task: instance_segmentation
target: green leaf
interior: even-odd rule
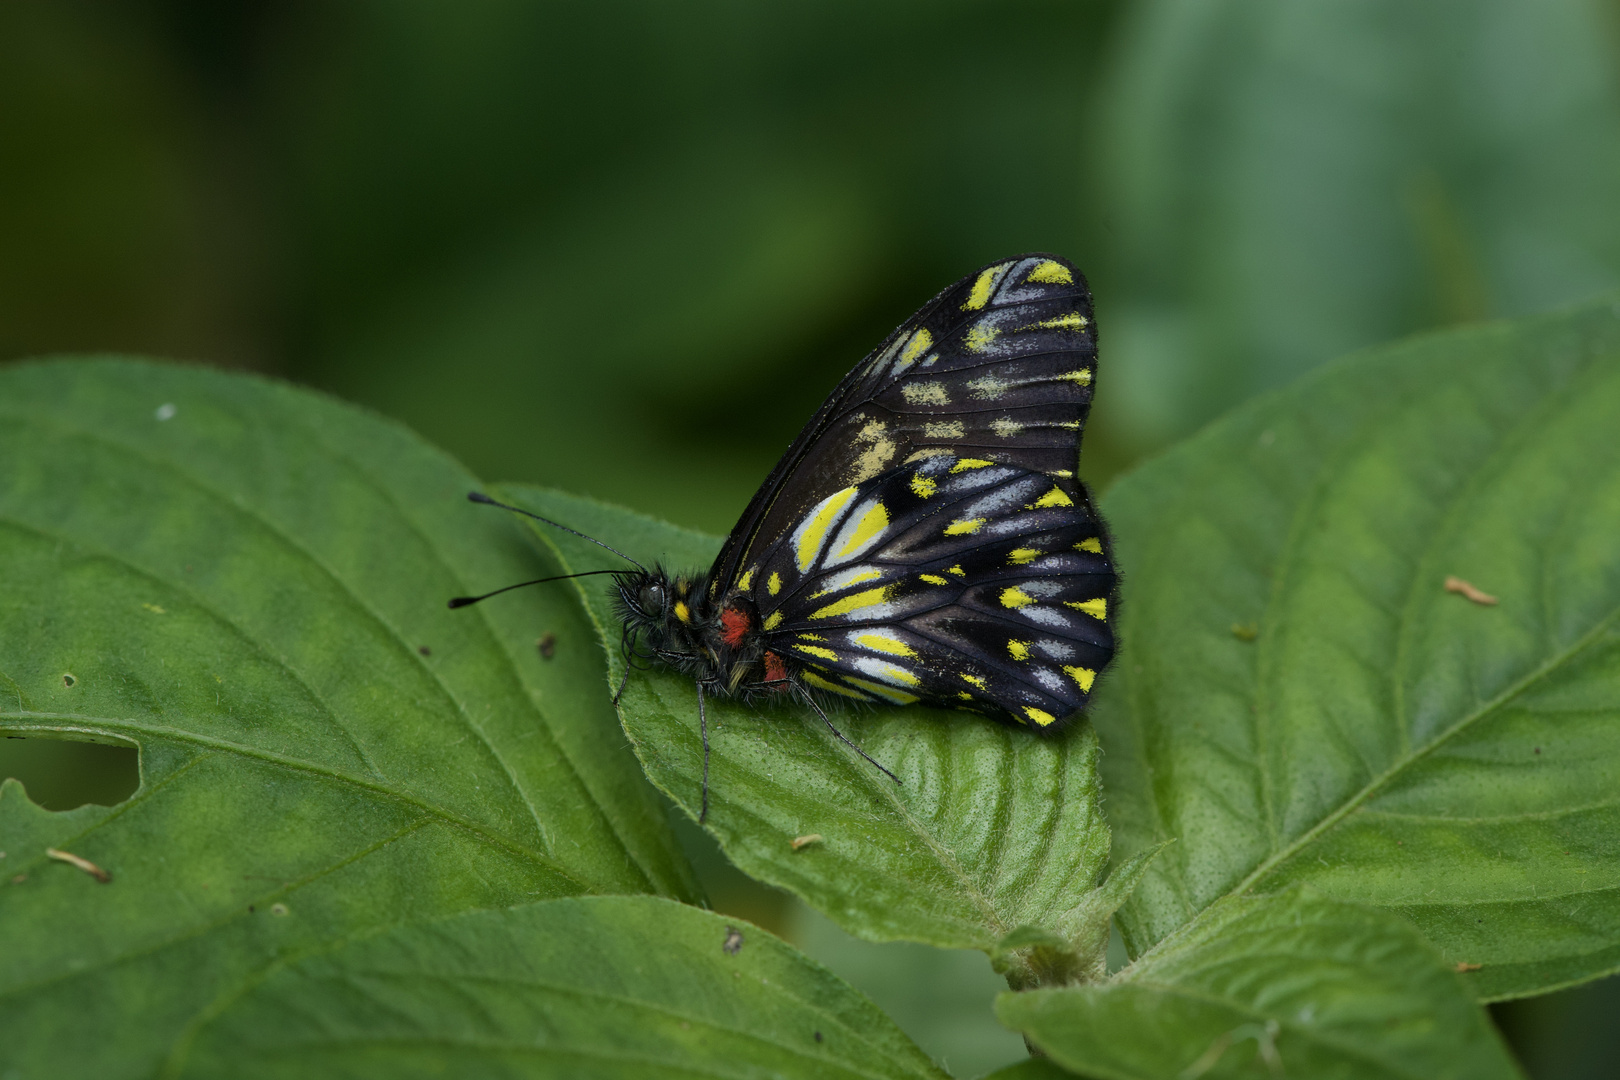
[[[1269,1076],[1486,1080],[1520,1075],[1466,984],[1409,925],[1385,913],[1295,891],[1290,894],[1227,900],[1106,984],[1000,995],[996,1011],[1002,1022],[1023,1033],[1062,1066],[1105,1080],[1182,1080]]]
[[[1075,942],[1094,942],[1109,916],[1088,906],[1110,843],[1096,795],[1096,737],[1086,725],[1047,740],[958,713],[910,707],[834,712],[831,716],[849,738],[902,778],[898,786],[837,741],[814,714],[792,704],[755,706],[712,700],[708,711],[712,754],[708,826],[736,865],[750,875],[793,892],[856,936],[876,941],[900,939],[994,952],[1000,938],[1022,925],[1045,927]],[[702,756],[694,683],[665,670],[633,673],[621,703],[626,728],[650,778],[695,817],[700,803]],[[537,512],[620,547],[639,560],[679,570],[707,569],[720,541],[605,505],[536,488],[510,488],[513,499]],[[621,673],[620,627],[605,586],[589,578],[581,584],[609,652],[615,686]],[[616,563],[600,549],[560,531],[537,526],[569,566],[582,571]],[[795,849],[795,838],[820,837]]]
[[[1620,285],[1620,161],[1620,54],[1612,30],[1613,6],[1584,0],[1546,0],[1529,7],[1511,0],[1460,0],[1439,6],[1387,0],[1301,4],[1280,0],[1152,0],[1131,6],[1111,84],[1110,135],[1096,159],[1106,171],[1117,220],[1121,304],[1104,312],[1108,352],[1104,393],[1135,420],[1172,437],[1337,355],[1430,327],[1548,310]]]
[[[1620,608],[1620,438],[1620,304],[1604,303],[1560,315],[1430,336],[1357,356],[1236,414],[1119,483],[1105,501],[1130,591],[1124,610],[1122,661],[1104,684],[1093,716],[1103,737],[1110,816],[1123,855],[1174,837],[1181,841],[1156,860],[1121,918],[1134,956],[1228,897],[1308,882],[1328,894],[1403,912],[1454,962],[1481,966],[1469,978],[1483,998],[1526,995],[1620,967]],[[1454,575],[1501,600],[1481,606],[1445,587]]]
[[[382,935],[302,957],[206,1017],[169,1061],[164,1076],[194,1078],[504,1076],[543,1077],[900,1077],[944,1079],[943,1074],[883,1013],[836,976],[757,927],[649,896],[557,900],[400,927]]]
[[[464,499],[475,478],[401,428],[322,397],[258,379],[124,361],[14,365],[0,374],[0,733],[110,740],[140,747],[142,786],[124,804],[50,815],[29,803],[15,782],[0,788],[0,848],[7,851],[0,912],[0,1046],[44,1075],[144,1076],[198,1011],[236,993],[279,958],[403,920],[584,892],[695,893],[690,872],[601,695],[602,665],[590,624],[567,588],[530,590],[501,604],[449,612],[445,598],[522,580],[553,567],[521,527]],[[112,875],[107,885],[44,853],[49,846],[89,859]],[[544,660],[533,645],[541,631],[556,635],[554,660]]]

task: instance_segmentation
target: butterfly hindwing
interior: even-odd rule
[[[901,467],[919,453],[945,450],[963,457],[977,456],[1055,478],[1077,503],[1085,497],[1073,480],[1079,439],[1091,402],[1096,346],[1090,295],[1082,276],[1065,261],[1049,255],[1027,255],[989,265],[944,290],[848,375],[798,437],[742,515],[709,576],[716,599],[735,587],[749,566],[783,542],[810,510],[838,491],[859,486]]]
[[[803,680],[814,688],[862,700],[908,703],[918,700],[1050,729],[1082,707],[1096,676],[1114,652],[1108,617],[1115,582],[1100,521],[1080,491],[1047,473],[938,450],[869,480],[836,490],[814,504],[742,574],[738,585],[755,599],[768,649],[794,661]]]

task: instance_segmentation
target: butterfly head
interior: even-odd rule
[[[658,565],[649,570],[626,572],[618,576],[619,613],[625,624],[628,645],[631,640],[643,643],[659,654],[685,654],[699,652],[704,629],[711,620],[707,613],[708,604],[701,579],[688,576],[671,576]]]

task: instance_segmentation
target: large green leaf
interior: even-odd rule
[[[1100,949],[1116,891],[1094,893],[1109,841],[1096,796],[1096,737],[1086,725],[1047,740],[963,714],[912,707],[835,712],[832,717],[846,735],[901,778],[899,786],[837,742],[813,713],[793,705],[752,707],[716,700],[708,707],[712,755],[708,825],[739,869],[797,894],[857,937],[996,951],[999,939],[1022,925],[1038,926],[1071,938],[1088,956]],[[664,671],[633,673],[622,701],[625,724],[650,778],[695,816],[700,804],[702,755],[693,681]],[[507,488],[518,502],[548,517],[607,540],[644,562],[686,570],[707,569],[720,541],[588,500],[533,488]],[[598,579],[588,579],[584,590],[608,646],[615,686],[623,670],[619,622]],[[538,525],[575,570],[623,565],[598,547]],[[795,849],[793,840],[812,834],[821,838]]]
[[[1161,436],[1182,434],[1258,391],[1280,387],[1319,362],[1426,328],[1491,316],[1527,315],[1620,285],[1620,45],[1608,0],[1455,0],[1416,4],[1401,0],[1151,0],[1133,5],[1114,68],[1106,152],[1096,155],[1112,186],[1108,204],[1117,211],[1120,303],[1106,312],[1109,394],[1138,424],[1158,424]]]
[[[1103,738],[1110,821],[1126,854],[1176,836],[1122,916],[1135,955],[1227,897],[1308,881],[1329,894],[1403,912],[1453,961],[1481,967],[1469,977],[1482,997],[1532,993],[1620,967],[1620,542],[1620,304],[1606,303],[1564,314],[1431,336],[1352,358],[1284,393],[1250,406],[1119,483],[1106,500],[1128,583],[1121,662],[1103,688],[1094,716]],[[1486,607],[1445,588],[1454,575],[1501,599]]]
[[[140,747],[142,787],[121,806],[50,814],[30,804],[16,782],[0,787],[0,848],[8,852],[0,892],[0,1063],[26,1063],[39,1075],[145,1075],[188,1021],[284,956],[401,920],[582,892],[656,892],[687,898],[695,889],[654,794],[640,776],[601,693],[602,665],[589,621],[567,588],[530,592],[503,605],[448,612],[446,597],[522,579],[548,567],[545,554],[515,523],[465,504],[472,476],[404,430],[328,399],[261,380],[125,361],[21,365],[0,372],[0,732],[116,741]],[[45,854],[48,846],[88,858],[112,874],[107,885]],[[556,634],[555,658],[545,661],[532,644],[541,630]]]
[[[1505,1080],[1519,1075],[1482,1007],[1475,1003],[1465,983],[1406,923],[1385,913],[1293,891],[1289,894],[1222,901],[1201,920],[1104,985],[1004,994],[997,1000],[997,1015],[1065,1066],[1100,1080],[1191,1080],[1235,1077],[1386,1078],[1390,1080]]]
[[[556,900],[408,926],[292,962],[202,1020],[166,1064],[164,1076],[194,1078],[499,1076],[576,1078],[681,1077],[932,1078],[946,1076],[875,1007],[837,977],[761,929],[668,901],[644,896]]]

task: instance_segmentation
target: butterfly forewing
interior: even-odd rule
[[[1115,579],[1106,552],[1106,538],[1090,506],[1062,478],[1012,465],[936,451],[877,477],[833,492],[805,511],[740,584],[755,598],[768,648],[795,661],[804,682],[817,689],[866,701],[923,702],[984,713],[997,719],[1048,728],[1079,710],[1113,649],[1108,610]]]
[[[847,376],[799,436],[742,516],[715,563],[710,579],[715,598],[725,595],[769,552],[786,542],[811,509],[839,491],[865,484],[935,450],[978,457],[1053,477],[1078,505],[1085,497],[1073,480],[1079,437],[1090,405],[1096,352],[1091,299],[1082,276],[1063,260],[1047,255],[1028,255],[991,264],[943,291]]]

